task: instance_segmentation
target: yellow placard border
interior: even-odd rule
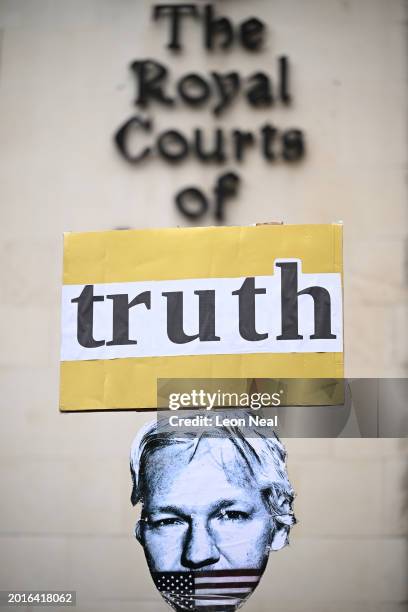
[[[302,273],[317,273],[342,272],[342,224],[318,225],[264,225],[245,227],[222,227],[128,230],[64,234],[64,284],[90,284],[198,278],[249,277],[253,276],[272,275],[274,259],[297,258],[302,260]]]

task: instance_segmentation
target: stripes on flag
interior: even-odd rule
[[[153,578],[157,588],[169,604],[175,609],[202,612],[232,612],[252,593],[258,584],[262,574],[262,570],[246,569],[238,569],[236,570],[224,570],[172,572],[153,573]]]

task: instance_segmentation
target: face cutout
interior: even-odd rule
[[[164,598],[174,609],[204,612],[234,610],[246,600],[257,586],[265,568],[271,548],[280,548],[279,540],[286,531],[277,529],[267,501],[254,476],[239,457],[231,442],[207,439],[199,443],[193,454],[188,445],[175,443],[157,448],[150,453],[145,462],[142,487],[144,491],[142,517],[136,528],[136,536],[143,547],[148,565],[156,586]]]

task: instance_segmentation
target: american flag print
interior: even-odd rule
[[[203,612],[232,612],[245,601],[254,590],[258,584],[262,574],[262,570],[246,569],[239,569],[235,570],[225,570],[178,572],[169,572],[153,573],[153,578],[156,586],[166,601],[176,610],[181,610]]]

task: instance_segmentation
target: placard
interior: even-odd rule
[[[157,229],[64,234],[64,275],[62,293],[62,326],[60,410],[65,411],[120,409],[153,409],[157,407],[157,379],[165,378],[339,378],[343,376],[342,225],[265,225],[258,226]]]

